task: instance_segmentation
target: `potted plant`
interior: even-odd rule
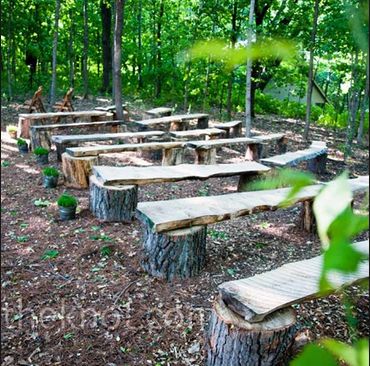
[[[8,125],[10,126],[7,126],[6,130],[8,134],[11,138],[16,139],[17,137],[17,130],[18,130],[17,126],[13,125]]]
[[[49,150],[45,149],[47,148],[40,147],[38,147],[33,150],[34,154],[35,154],[37,163],[41,165],[45,165],[49,163],[49,158],[48,160],[49,154]]]
[[[47,167],[43,169],[43,187],[48,188],[56,188],[57,186],[59,176],[59,172],[56,168],[52,167]]]
[[[77,204],[78,206],[78,201],[76,197],[67,193],[63,193],[58,199],[57,202],[59,209],[60,217],[62,221],[70,220],[75,219]]]
[[[24,139],[20,138],[17,139],[17,144],[19,152],[23,154],[25,154],[29,152],[28,144],[27,143]]]

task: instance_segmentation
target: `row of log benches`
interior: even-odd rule
[[[136,216],[141,222],[143,233],[143,267],[150,275],[171,281],[177,278],[186,278],[198,275],[204,267],[206,259],[206,242],[208,225],[260,212],[279,209],[288,192],[289,188],[252,192],[244,192],[249,183],[269,171],[271,167],[294,166],[303,161],[307,161],[309,170],[319,173],[325,172],[327,149],[325,143],[315,142],[307,150],[286,153],[284,135],[257,137],[253,139],[239,138],[213,140],[212,137],[222,135],[208,131],[208,123],[201,126],[209,141],[190,141],[146,142],[145,139],[165,136],[162,131],[146,131],[156,122],[149,120],[142,123],[136,136],[126,132],[108,137],[114,139],[137,138],[140,143],[89,147],[66,147],[80,141],[100,141],[98,136],[90,135],[78,138],[54,136],[52,140],[57,144],[65,175],[76,175],[73,164],[64,164],[65,160],[87,161],[84,177],[90,185],[90,208],[94,215],[104,221],[130,221]],[[319,256],[311,259],[285,265],[275,270],[244,279],[224,283],[219,286],[219,296],[214,304],[207,334],[207,366],[243,365],[268,365],[275,366],[286,361],[298,330],[295,311],[292,306],[321,295],[317,287],[323,258]],[[137,198],[138,186],[155,183],[172,182],[188,179],[208,179],[214,177],[240,176],[237,194],[208,197],[203,197],[139,203]],[[117,167],[97,166],[98,156],[105,153],[139,150],[154,150],[163,149],[164,166],[142,167]],[[253,161],[237,164],[215,164],[216,148],[236,144],[247,144],[247,157]],[[299,194],[297,201],[303,204],[302,219],[303,227],[312,232],[314,225],[312,202],[324,185],[318,184],[306,188]],[[338,286],[349,285],[368,277],[368,261],[364,261],[355,274],[344,276],[332,275],[331,280]],[[31,126],[34,146],[50,143],[50,137],[43,133],[59,127],[49,126]],[[177,139],[186,139],[196,132],[183,131],[181,120],[170,122],[171,117],[164,123],[171,123],[170,136]],[[369,187],[368,176],[349,180],[350,188],[355,195],[367,191]],[[182,149],[191,147],[197,151],[196,165],[185,164],[168,166],[182,162]],[[279,155],[264,158],[263,146],[277,140]],[[225,125],[226,138],[238,133],[239,123]],[[117,129],[111,132],[118,134],[119,121],[95,121],[96,126],[105,125]],[[355,248],[368,256],[368,242],[354,243]],[[79,123],[79,127],[91,126],[91,123]]]

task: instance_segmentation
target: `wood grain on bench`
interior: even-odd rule
[[[319,288],[319,280],[322,272],[323,260],[323,256],[319,256],[314,258],[284,265],[278,269],[248,278],[235,281],[226,282],[219,286],[219,289],[222,299],[231,310],[240,315],[246,320],[251,323],[263,321],[266,316],[276,311],[287,307],[293,304],[297,304],[321,296]],[[361,264],[357,272],[350,274],[344,274],[337,272],[329,274],[329,281],[337,288],[368,278],[369,274],[369,263],[366,259]],[[369,252],[369,240],[353,244],[357,250],[368,256]]]
[[[245,162],[247,163],[233,164],[205,165],[182,164],[184,165],[171,166],[131,167],[132,166],[122,167],[98,166],[93,167],[93,173],[103,184],[108,186],[117,185],[140,185],[165,182],[175,182],[188,179],[198,179],[203,180],[215,177],[223,177],[232,176],[250,173],[261,173],[269,171],[269,168],[255,162]]]
[[[248,215],[254,213],[278,209],[281,203],[284,202],[291,188],[283,188],[281,189],[251,192],[230,194],[218,196],[189,198],[166,201],[148,202],[140,203],[137,210],[139,218],[148,223],[153,232],[162,232],[202,225],[206,225]],[[296,198],[297,202],[307,201],[316,197],[323,187],[323,183],[307,187],[300,192]],[[351,189],[354,193],[361,192],[365,192],[369,187],[368,177],[361,177],[356,179],[350,179],[349,182]]]
[[[81,117],[88,116],[86,117],[97,116],[95,117],[102,116],[106,116],[108,112],[98,111],[74,111],[72,112],[59,112],[41,113],[23,114],[19,114],[19,118],[30,119],[34,120],[41,119],[59,117]]]
[[[113,121],[112,119],[112,121],[108,121],[88,122],[79,122],[73,123],[57,124],[41,125],[37,125],[31,126],[31,130],[36,131],[45,131],[54,129],[58,129],[75,128],[90,127],[95,128],[93,127],[108,126],[123,125],[127,123],[127,122],[120,120]]]
[[[182,131],[174,131],[170,132],[170,136],[171,136],[175,138],[188,138],[210,136],[217,136],[225,134],[225,131],[220,129],[214,128],[209,128],[207,129],[201,129]]]

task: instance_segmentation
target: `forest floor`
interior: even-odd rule
[[[206,357],[204,339],[212,304],[217,294],[217,286],[225,281],[242,278],[273,269],[286,263],[311,257],[320,254],[320,242],[316,236],[307,234],[296,226],[299,216],[299,206],[273,212],[262,213],[214,225],[209,228],[207,247],[207,264],[201,275],[195,278],[168,283],[148,276],[140,267],[141,245],[140,223],[126,224],[101,223],[90,214],[88,207],[88,190],[67,190],[78,197],[80,204],[76,221],[60,222],[55,201],[65,189],[62,180],[56,190],[45,190],[41,184],[41,168],[35,163],[32,153],[21,157],[14,142],[4,131],[7,124],[16,124],[18,111],[11,105],[2,105],[1,184],[1,266],[2,284],[1,361],[3,366],[16,365],[86,365],[90,366],[137,365],[203,365]],[[344,294],[308,302],[296,307],[303,337],[308,341],[323,337],[334,337],[350,342],[355,336],[369,336],[368,318],[369,294],[359,287],[353,287]],[[150,185],[139,190],[139,201],[147,201],[221,194],[236,192],[237,178]],[[328,173],[317,178],[327,182],[347,168],[352,177],[368,174],[369,151],[355,147],[354,157],[345,164],[340,149],[344,142],[344,136],[314,126],[311,139],[328,141],[330,149]],[[286,132],[289,139],[289,150],[295,150],[306,146],[302,140],[303,122],[283,119],[272,116],[258,116],[254,131],[263,133]],[[113,160],[121,164],[159,164],[129,153],[103,159],[108,162]],[[241,150],[224,149],[218,155],[218,162],[236,162],[242,160]],[[87,110],[110,102],[75,101],[77,110]],[[340,302],[350,299],[352,304],[347,312],[351,314],[350,328],[347,324],[346,311]],[[53,152],[50,163],[61,168]],[[35,201],[41,199],[46,207],[35,206]],[[134,115],[139,119],[142,111],[134,109]],[[366,233],[357,238],[365,240],[369,237]],[[56,257],[50,258],[51,249]]]

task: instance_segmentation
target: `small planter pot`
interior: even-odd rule
[[[76,206],[70,207],[63,207],[59,206],[59,210],[60,218],[62,221],[72,220],[76,218]]]
[[[49,155],[47,154],[43,155],[36,155],[36,162],[40,165],[47,165],[49,162]]]
[[[29,152],[29,148],[28,145],[18,145],[18,149],[21,154],[27,154]]]
[[[17,131],[8,131],[8,136],[9,134],[10,138],[15,139],[17,138]]]
[[[56,188],[58,183],[58,177],[50,176],[45,176],[44,174],[43,179],[43,187],[46,188]]]

